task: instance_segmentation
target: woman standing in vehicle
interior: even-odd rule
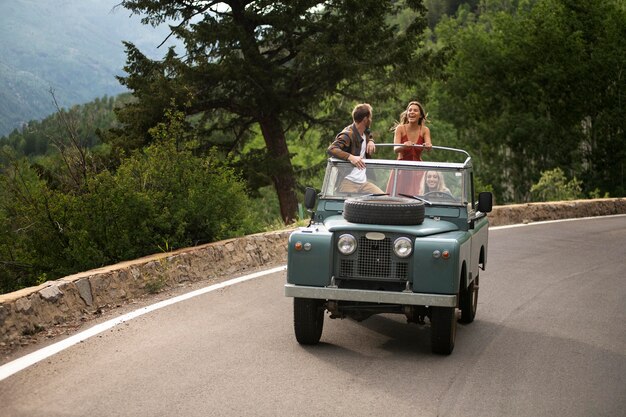
[[[400,120],[394,127],[394,144],[403,145],[394,147],[398,160],[421,161],[421,156],[424,149],[429,150],[432,146],[429,128],[425,124],[427,120],[427,116],[422,105],[416,101],[411,101],[405,110],[400,114]],[[399,171],[396,187],[396,194],[419,195],[423,176],[423,172],[417,171]],[[391,194],[391,189],[393,182],[393,175],[387,185],[387,193]],[[412,145],[421,145],[424,147],[415,147]]]
[[[425,124],[427,120],[427,116],[421,104],[416,101],[411,101],[408,105],[405,111],[400,114],[400,122],[394,126],[394,144],[402,144],[403,146],[394,147],[394,150],[398,155],[397,159],[401,160],[422,161],[421,156],[423,149],[430,149],[432,145],[429,128]],[[411,147],[412,145],[423,145],[424,148]]]

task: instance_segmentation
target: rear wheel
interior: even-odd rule
[[[477,276],[475,280],[471,282],[469,286],[461,291],[460,294],[459,306],[461,310],[461,314],[460,323],[469,323],[473,322],[476,314],[477,309],[477,305],[479,285],[479,277]]]
[[[456,309],[453,307],[431,307],[431,348],[433,353],[447,355],[453,352],[456,334]]]
[[[320,340],[323,328],[324,316],[324,305],[322,300],[301,298],[294,298],[294,327],[296,339],[300,344],[311,345],[317,344]]]

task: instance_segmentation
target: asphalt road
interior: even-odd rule
[[[293,337],[291,300],[283,296],[284,271],[215,291],[163,308],[117,326],[0,381],[0,416],[15,416],[379,416],[626,416],[626,216],[619,216],[491,230],[487,269],[482,273],[477,318],[473,324],[458,326],[455,351],[449,357],[430,354],[429,325],[406,324],[402,316],[377,316],[360,323],[349,320],[326,320],[320,346],[300,347]]]

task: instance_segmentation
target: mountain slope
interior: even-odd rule
[[[114,8],[120,0],[14,0],[0,2],[0,135],[5,135],[25,122],[47,116],[55,111],[50,90],[54,91],[55,96],[61,107],[84,103],[105,95],[117,95],[125,90],[114,77],[123,74],[122,67],[126,61],[122,40],[133,42],[147,55],[153,58],[161,58],[172,43],[156,48],[166,38],[168,31],[167,25],[155,28],[141,24],[137,16],[131,16],[129,11],[120,7]]]

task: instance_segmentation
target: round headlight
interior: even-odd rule
[[[356,250],[357,244],[356,239],[351,234],[345,234],[340,236],[338,240],[337,245],[339,252],[344,255],[348,255],[352,254]]]
[[[401,258],[405,258],[409,256],[412,252],[412,245],[411,240],[405,237],[400,237],[395,240],[393,248],[396,255]]]

